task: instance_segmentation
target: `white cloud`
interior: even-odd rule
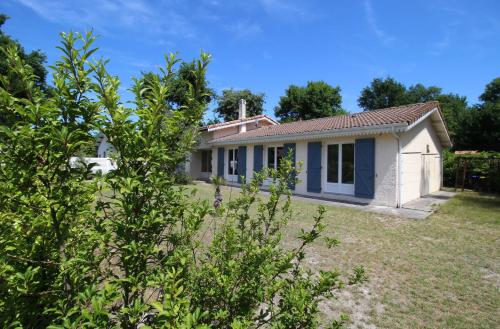
[[[311,16],[311,14],[304,6],[304,2],[299,2],[288,0],[259,0],[259,2],[266,13],[270,15],[282,18],[291,18],[295,19],[299,18],[303,19]]]
[[[144,36],[144,40],[148,42],[167,43],[180,39],[189,39],[206,40],[209,36],[206,30],[206,24],[231,32],[236,39],[242,39],[254,37],[262,33],[264,26],[260,18],[265,15],[275,20],[294,22],[315,17],[307,7],[307,3],[296,0],[260,0],[253,2],[237,0],[206,0],[198,1],[164,0],[71,0],[11,0],[31,9],[42,18],[61,25],[66,29],[76,29],[81,31],[92,28],[97,35],[117,35],[127,33],[133,33]]]
[[[111,34],[114,28],[125,28],[138,31],[157,34],[162,33],[184,37],[190,37],[194,35],[194,31],[187,18],[179,13],[171,6],[164,6],[160,8],[154,8],[147,2],[143,0],[80,0],[76,1],[54,0],[17,0],[18,2],[31,9],[44,19],[78,28],[94,28],[98,33]]]
[[[235,38],[245,38],[254,37],[258,35],[262,32],[262,28],[259,24],[255,22],[251,22],[247,20],[240,20],[228,26],[227,29],[233,34]]]
[[[379,27],[378,23],[377,22],[371,1],[372,0],[365,0],[364,3],[364,8],[367,21],[368,25],[370,29],[384,44],[388,44],[394,41],[395,37],[392,36]]]
[[[428,53],[435,56],[439,56],[449,48],[450,48],[457,37],[457,33],[459,32],[459,27],[463,24],[458,20],[454,21],[450,21],[445,24],[441,31],[442,37],[436,41],[432,44]]]

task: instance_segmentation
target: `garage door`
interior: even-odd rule
[[[402,153],[401,156],[401,202],[402,204],[420,197],[421,186],[422,180],[421,181],[422,171],[422,153]]]

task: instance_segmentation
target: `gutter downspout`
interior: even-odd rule
[[[400,135],[395,132],[394,127],[392,129],[392,133],[395,138],[397,141],[397,164],[396,187],[396,207],[399,208],[401,207],[401,148]]]

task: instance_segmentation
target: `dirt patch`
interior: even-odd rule
[[[342,314],[347,314],[350,319],[348,326],[348,328],[365,329],[373,329],[377,328],[372,322],[372,314],[381,315],[385,310],[385,305],[375,301],[372,294],[373,286],[368,282],[358,286],[353,286],[343,289],[340,293],[336,294],[336,299],[323,301],[319,306],[322,313],[326,315],[327,323],[334,319],[338,318]]]
[[[482,267],[484,268],[480,268],[480,272],[482,273],[482,278],[486,281],[493,284],[497,289],[498,290],[500,290],[500,274],[488,268]]]

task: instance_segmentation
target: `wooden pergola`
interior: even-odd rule
[[[479,165],[482,165],[488,168],[487,173],[483,179],[486,180],[487,191],[491,193],[494,182],[495,176],[500,174],[500,158],[496,157],[488,157],[480,156],[478,151],[456,151],[455,154],[456,155],[455,160],[457,164],[456,168],[455,187],[455,191],[460,188],[462,192],[466,188],[467,178],[467,173],[468,173]],[[480,176],[479,181],[482,180]]]

